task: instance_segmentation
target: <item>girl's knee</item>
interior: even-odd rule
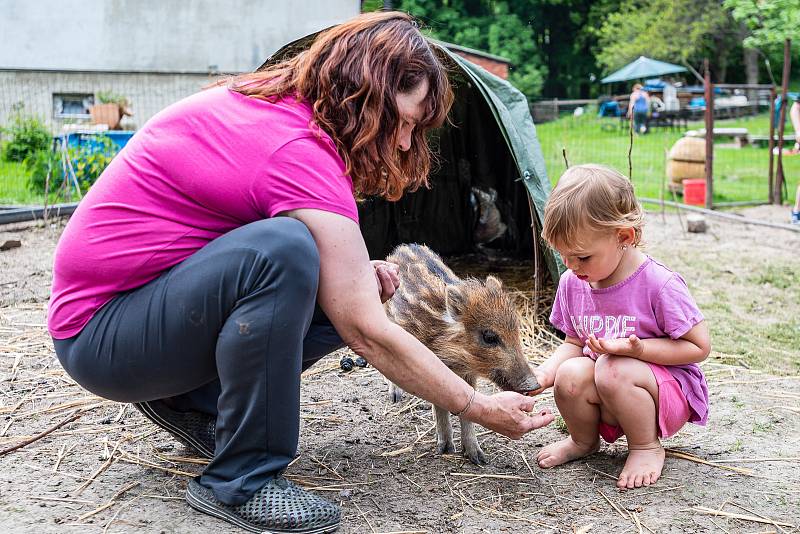
[[[638,387],[643,372],[649,372],[649,368],[646,363],[640,361],[633,358],[605,354],[598,357],[594,370],[594,381],[598,391],[601,395],[605,395],[624,392],[626,387]]]
[[[593,388],[594,363],[591,359],[580,357],[578,358],[571,358],[560,365],[556,373],[554,384],[554,393],[562,397],[575,397],[581,395],[588,388]]]

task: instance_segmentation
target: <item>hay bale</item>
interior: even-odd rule
[[[672,183],[679,184],[686,179],[705,179],[705,158],[706,152],[704,139],[692,137],[684,137],[675,142],[669,152],[666,171],[669,179]]]
[[[689,162],[704,162],[706,154],[706,144],[705,139],[693,137],[684,137],[675,142],[668,154],[668,159]]]
[[[666,170],[668,178],[672,183],[681,184],[686,179],[705,179],[705,162],[693,162],[677,160],[668,160]]]

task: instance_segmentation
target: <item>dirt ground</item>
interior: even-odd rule
[[[732,351],[715,351],[703,365],[711,389],[711,415],[707,428],[690,425],[664,444],[685,457],[668,456],[662,478],[651,488],[619,492],[612,481],[624,465],[625,444],[605,445],[593,456],[547,471],[539,469],[533,459],[542,446],[563,437],[556,424],[532,433],[515,442],[486,431],[479,439],[492,464],[481,470],[458,456],[436,456],[432,439],[432,418],[428,404],[409,397],[400,405],[388,406],[383,378],[372,367],[345,374],[338,370],[338,355],[329,356],[308,372],[303,381],[300,455],[286,473],[296,481],[341,504],[343,512],[342,532],[800,532],[800,330],[778,330],[795,339],[771,347],[780,363],[777,377],[754,368]],[[129,407],[93,397],[72,382],[60,369],[44,326],[53,251],[61,226],[26,225],[0,227],[0,240],[21,239],[22,247],[0,253],[0,450],[18,444],[79,412],[79,418],[29,445],[0,456],[0,532],[106,532],[206,533],[236,531],[225,523],[190,509],[182,499],[188,477],[200,472],[203,463]],[[771,265],[783,270],[797,264],[800,233],[710,219],[710,233],[686,235],[676,214],[649,214],[645,237],[651,254],[684,275],[703,309],[723,300],[733,306],[753,296],[745,282]],[[766,331],[785,320],[799,308],[779,300],[779,291],[767,284],[762,291],[772,306],[740,319]],[[746,210],[747,215],[784,222],[788,209],[763,207]],[[550,393],[542,395],[540,404],[555,407]],[[761,352],[756,342],[748,350]]]

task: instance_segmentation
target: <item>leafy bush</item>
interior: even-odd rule
[[[92,184],[97,180],[119,150],[116,144],[107,135],[100,135],[87,144],[74,149],[72,157],[73,167],[82,192],[87,191]]]
[[[68,147],[66,156],[69,160],[82,193],[86,192],[99,177],[119,150],[108,136],[102,135],[76,147]],[[71,182],[70,174],[64,174],[63,152],[54,152],[50,150],[41,150],[25,160],[25,164],[30,171],[29,186],[30,190],[36,193],[44,193],[47,174],[50,172],[50,191],[56,190],[64,185],[65,179]]]
[[[60,154],[51,150],[40,150],[27,157],[24,161],[25,166],[29,170],[28,187],[31,192],[39,194],[44,193],[46,180],[48,173],[50,173],[50,179],[49,190],[52,192],[62,185],[64,181],[64,174]]]
[[[3,134],[7,133],[11,138],[4,144],[2,156],[5,161],[14,162],[21,162],[36,152],[49,149],[52,142],[51,133],[41,120],[36,117],[24,114],[19,107],[12,116],[10,126],[3,128]]]

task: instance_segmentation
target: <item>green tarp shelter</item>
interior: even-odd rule
[[[550,188],[541,149],[526,97],[506,81],[451,52],[441,43],[434,43],[435,49],[448,67],[455,94],[455,100],[447,124],[432,134],[431,142],[439,160],[430,176],[430,188],[407,194],[398,202],[388,202],[382,199],[367,199],[360,203],[359,212],[362,232],[372,259],[384,258],[397,244],[411,242],[424,243],[443,256],[475,252],[476,248],[474,233],[477,217],[472,188],[497,191],[496,205],[507,228],[505,234],[483,246],[501,254],[532,258],[538,282],[549,276],[551,281],[557,281],[561,263],[539,237],[544,207]],[[265,62],[261,68],[301,51],[311,43],[315,33],[285,46]]]

